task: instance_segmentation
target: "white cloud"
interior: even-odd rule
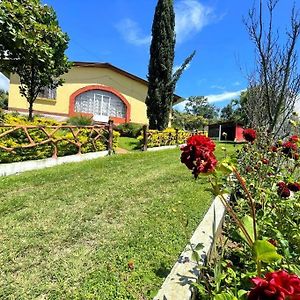
[[[213,94],[205,96],[208,100],[208,102],[212,103],[225,101],[227,100],[231,100],[240,96],[241,92],[245,91],[245,89],[243,89],[238,91],[232,92],[225,92],[218,94]],[[183,101],[183,102],[173,106],[173,108],[179,111],[184,111],[185,107],[185,105],[187,101]]]
[[[202,4],[197,0],[180,0],[174,4],[175,16],[175,22],[176,42],[181,43],[190,37],[202,30],[202,28],[211,23],[221,19],[222,17],[218,17],[214,14],[214,10],[210,7]],[[144,34],[139,24],[133,20],[129,18],[123,18],[116,26],[117,30],[119,31],[125,41],[136,46],[147,45],[151,42],[151,35]]]
[[[218,94],[213,94],[205,96],[208,100],[208,102],[212,103],[219,102],[227,100],[230,100],[235,98],[239,96],[243,90],[239,90],[239,91],[232,92],[228,92],[226,91],[222,93]]]
[[[9,87],[9,79],[0,72],[0,89],[7,91],[8,91]]]
[[[202,28],[216,20],[216,17],[212,8],[202,4],[197,0],[181,0],[175,4],[175,23],[176,39],[179,44],[191,36],[202,30]]]
[[[128,18],[121,20],[116,26],[117,30],[121,33],[122,37],[129,43],[138,46],[145,45],[149,44],[151,39],[150,36],[144,35],[141,30],[139,26],[136,22],[129,18]]]

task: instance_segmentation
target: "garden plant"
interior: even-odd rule
[[[214,154],[215,145],[209,138],[200,135],[189,138],[186,146],[182,148],[181,162],[189,168],[196,179],[203,174],[208,175],[215,195],[219,195],[227,212],[225,220],[223,233],[216,246],[216,253],[204,267],[199,265],[200,273],[199,281],[195,285],[198,291],[198,299],[211,299],[220,300],[224,299],[277,300],[289,299],[300,300],[300,206],[299,199],[300,195],[299,172],[299,137],[295,134],[282,140],[274,141],[269,133],[257,132],[252,129],[245,129],[243,134],[247,143],[238,151],[234,159],[227,158],[218,162]],[[232,194],[229,201],[223,196],[226,192]],[[194,252],[196,259],[198,254]]]

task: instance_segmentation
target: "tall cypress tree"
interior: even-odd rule
[[[171,110],[173,98],[173,93],[172,76],[174,59],[175,45],[175,35],[174,31],[175,25],[175,16],[173,4],[173,0],[158,0],[155,12],[152,28],[152,40],[150,48],[150,60],[148,70],[148,79],[149,83],[148,92],[146,100],[147,110],[147,115],[149,119],[149,125],[150,129],[164,130],[168,125],[169,117]]]

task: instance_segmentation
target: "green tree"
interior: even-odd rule
[[[63,80],[59,77],[67,72],[70,67],[70,65],[64,53],[67,48],[69,39],[66,33],[63,33],[58,23],[56,15],[53,9],[46,5],[42,5],[39,0],[1,0],[0,5],[0,67],[9,72],[17,74],[20,78],[20,92],[27,100],[29,104],[29,113],[28,118],[32,120],[33,104],[39,93],[44,87],[55,88],[63,83]]]
[[[173,110],[172,117],[173,117],[172,122],[172,127],[180,129],[189,130],[204,130],[205,126],[208,124],[208,120],[206,119],[202,116],[195,115],[184,112],[179,112],[175,110]]]
[[[5,90],[0,89],[0,109],[7,109],[8,105],[8,92],[4,91]]]
[[[162,130],[167,127],[173,99],[172,98],[173,96],[169,90],[172,79],[172,74],[175,51],[175,35],[174,31],[175,23],[175,16],[173,4],[173,0],[158,0],[153,21],[152,30],[152,39],[150,49],[150,59],[148,69],[148,76],[149,86],[146,100],[147,110],[147,115],[149,119],[149,127],[152,129]]]
[[[192,96],[187,99],[187,101],[185,107],[185,111],[190,114],[195,115],[201,116],[205,118],[210,120],[219,118],[218,117],[219,109],[218,109],[212,104],[208,103],[208,99],[203,96]]]

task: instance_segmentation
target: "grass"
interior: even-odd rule
[[[140,149],[139,145],[139,141],[135,138],[125,137],[119,137],[118,141],[119,141],[118,147],[125,149],[129,151],[138,150]]]
[[[0,299],[7,299],[130,299],[152,299],[187,242],[186,232],[190,236],[209,206],[212,197],[208,190],[209,185],[205,176],[195,181],[189,171],[179,161],[180,151],[176,149],[149,153],[136,153],[65,165],[47,169],[25,173],[0,179],[0,218]],[[134,271],[128,268],[128,261],[133,261]],[[190,222],[185,229],[187,217]],[[228,145],[229,151],[233,149],[232,145]]]

